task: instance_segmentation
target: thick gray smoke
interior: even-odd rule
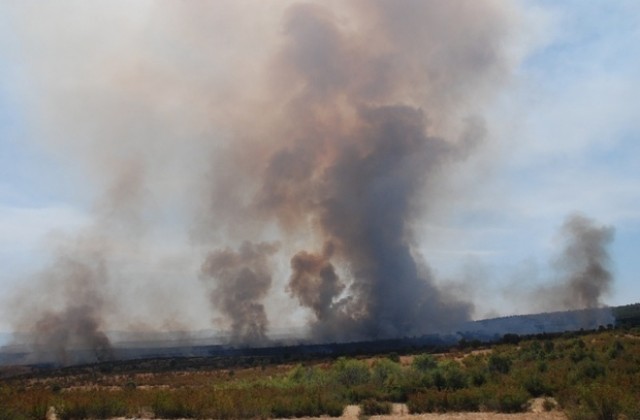
[[[309,305],[317,315],[316,332],[323,338],[338,334],[340,338],[353,337],[378,338],[420,333],[453,325],[468,318],[470,306],[445,297],[434,285],[428,270],[421,271],[410,246],[411,232],[409,226],[413,202],[427,178],[444,165],[456,153],[456,148],[440,139],[425,136],[425,117],[420,110],[402,106],[382,106],[360,110],[361,129],[351,134],[362,143],[345,148],[330,166],[310,180],[300,200],[314,203],[305,212],[317,215],[320,232],[331,244],[313,269],[322,275],[303,285],[298,273],[303,259],[310,260],[310,254],[299,254],[291,261],[295,272],[289,287],[296,291],[306,290],[298,295],[302,304]],[[336,307],[332,309],[332,300],[341,290],[330,260],[334,252],[347,262],[352,277],[348,302],[336,302]],[[269,176],[268,181],[278,184],[282,181]],[[308,295],[322,297],[315,303]],[[339,313],[327,318],[326,313],[333,311]]]
[[[288,286],[289,293],[298,299],[301,305],[312,309],[317,319],[322,322],[327,320],[335,310],[336,299],[344,289],[344,285],[337,274],[334,266],[330,263],[330,259],[334,252],[334,246],[327,242],[321,254],[312,254],[305,251],[300,251],[291,260],[291,266],[292,274]]]
[[[316,315],[310,329],[317,339],[381,338],[443,330],[470,318],[471,305],[447,295],[437,287],[429,269],[415,252],[412,222],[440,200],[435,185],[484,138],[484,128],[478,119],[459,120],[455,108],[470,95],[478,95],[504,65],[499,46],[505,24],[502,15],[489,4],[416,2],[355,2],[346,23],[329,8],[311,4],[296,4],[286,12],[283,49],[276,55],[273,99],[282,109],[257,137],[239,145],[247,150],[253,140],[266,156],[255,163],[243,154],[233,168],[250,168],[256,174],[247,181],[250,199],[236,205],[259,219],[278,221],[286,233],[310,229],[325,251],[298,251],[291,261],[293,272],[287,289]],[[215,186],[213,203],[222,203],[228,212],[227,185]],[[438,20],[444,16],[462,18],[465,24],[441,26]],[[445,134],[449,125],[458,127],[448,138],[430,132],[435,125]],[[339,264],[346,276],[339,279],[334,265]],[[230,166],[220,162],[226,173],[223,179],[227,179]],[[219,205],[211,209],[214,215],[221,210]],[[247,173],[239,174],[231,179],[242,179]]]
[[[27,332],[26,344],[31,352],[28,360],[42,362],[52,362],[64,365],[108,360],[113,357],[113,352],[109,339],[103,331],[103,313],[105,309],[104,285],[108,282],[109,273],[103,255],[104,249],[85,243],[85,248],[80,251],[60,247],[53,265],[46,270],[36,282],[37,291],[42,294],[36,297],[33,290],[19,298],[17,303],[20,307],[17,320],[19,331]]]
[[[91,234],[109,241],[109,252],[86,259],[82,245],[66,256],[66,275],[46,276],[48,289],[63,289],[78,284],[54,305],[33,298],[20,329],[42,331],[42,348],[94,347],[97,359],[109,354],[104,330],[123,321],[145,325],[145,319],[129,319],[128,308],[150,306],[147,319],[161,319],[160,311],[181,315],[195,305],[172,298],[184,289],[208,287],[213,314],[216,327],[226,327],[233,343],[258,344],[267,340],[270,308],[279,306],[310,315],[309,331],[315,339],[385,338],[446,330],[469,318],[472,306],[443,291],[420,252],[414,226],[447,201],[446,181],[482,143],[487,131],[478,113],[505,81],[514,62],[508,42],[519,16],[516,6],[498,1],[354,1],[280,2],[144,3],[114,2],[114,9],[76,1],[59,13],[55,7],[29,3],[14,16],[29,31],[20,48],[33,83],[27,97],[32,98],[37,139],[87,173],[97,206]],[[176,261],[188,260],[173,278],[159,262],[168,254]],[[159,285],[165,285],[171,298],[157,305]],[[281,269],[289,260],[291,272]],[[228,244],[242,244],[236,251]]]
[[[206,259],[201,269],[201,274],[204,280],[214,280],[214,287],[210,295],[213,306],[221,311],[230,321],[231,343],[256,345],[266,342],[267,336],[268,323],[264,306],[261,301],[267,293],[272,283],[271,270],[268,260],[279,248],[276,244],[263,243],[255,244],[244,242],[236,252],[228,248],[211,253]]]
[[[610,269],[610,256],[607,248],[614,238],[614,230],[611,226],[600,226],[593,220],[579,214],[574,214],[567,218],[562,228],[561,233],[565,242],[565,247],[561,256],[556,263],[563,281],[556,292],[560,292],[557,298],[562,300],[562,307],[571,309],[594,308],[602,306],[602,298],[609,292],[613,279]]]
[[[576,213],[568,216],[559,230],[558,237],[562,245],[560,252],[551,262],[553,273],[547,284],[534,290],[533,294],[534,299],[527,298],[531,301],[530,310],[555,311],[571,309],[586,309],[604,307],[603,298],[607,296],[613,282],[613,276],[611,272],[611,262],[608,248],[614,238],[614,227],[601,225],[596,221],[581,214]],[[613,322],[610,320],[601,324]]]
[[[95,217],[92,224],[73,234],[59,237],[53,243],[53,257],[50,265],[35,277],[25,290],[21,291],[13,303],[20,309],[12,314],[17,330],[25,336],[24,344],[31,352],[27,360],[33,362],[49,362],[64,365],[111,360],[115,354],[106,331],[106,318],[115,307],[109,288],[114,272],[119,268],[118,254],[132,252],[128,246],[116,252],[113,248],[122,244],[117,241],[119,234],[134,235],[143,231],[143,224],[139,219],[139,191],[142,180],[138,165],[128,163],[120,165],[112,183],[101,197],[94,209]]]
[[[59,363],[65,365],[79,363],[84,363],[109,360],[113,358],[113,351],[108,337],[101,331],[100,308],[93,306],[94,302],[90,302],[86,304],[77,304],[71,303],[61,312],[44,312],[35,324],[33,347],[34,356],[37,361],[46,361]]]

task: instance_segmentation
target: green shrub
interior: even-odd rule
[[[445,380],[446,388],[452,390],[456,390],[464,388],[467,386],[468,379],[466,373],[464,373],[458,364],[454,362],[452,362],[444,368],[444,376]]]
[[[620,356],[623,352],[624,350],[624,346],[621,342],[620,340],[616,339],[609,349],[607,353],[608,357],[611,359],[615,359]]]
[[[588,360],[581,364],[579,368],[579,373],[583,378],[594,379],[605,375],[605,367],[600,363],[593,361]]]
[[[279,417],[285,418],[300,417],[318,417],[324,415],[328,415],[333,417],[340,416],[344,409],[344,405],[336,396],[328,390],[319,390],[313,391],[301,389],[297,389],[295,393],[287,392],[282,392],[271,398],[267,405],[271,405],[268,415],[259,415],[255,413],[251,415],[246,415],[241,417]],[[237,414],[233,417],[240,417]]]
[[[388,359],[380,359],[375,362],[372,368],[371,376],[373,381],[376,385],[381,386],[397,383],[402,374],[402,370],[399,364]]]
[[[526,376],[522,383],[522,385],[527,392],[533,397],[539,397],[543,395],[551,395],[551,389],[545,381],[541,375],[535,374],[531,374]]]
[[[435,368],[436,368],[437,362],[433,356],[429,354],[421,354],[416,356],[415,356],[412,362],[412,367],[416,370],[423,373]]]
[[[491,372],[496,372],[502,374],[508,374],[511,368],[512,363],[511,359],[504,355],[497,354],[493,353],[489,358],[488,363],[488,367]]]
[[[599,420],[616,420],[621,412],[623,403],[623,398],[621,390],[617,387],[606,385],[595,384],[581,389],[581,397],[585,404],[582,407],[581,413],[585,413],[591,418]]]
[[[485,373],[479,370],[475,370],[471,372],[470,377],[470,381],[471,385],[478,387],[482,386],[483,385],[487,382],[487,378]]]
[[[411,414],[427,413],[439,411],[444,411],[442,409],[444,405],[443,397],[441,393],[437,391],[431,392],[421,392],[410,394],[407,400],[407,406]]]
[[[388,402],[382,402],[372,399],[366,399],[361,402],[361,413],[365,415],[387,415],[391,413],[392,405]]]
[[[514,388],[508,388],[506,389],[499,389],[493,397],[487,403],[488,407],[499,412],[508,413],[512,413],[525,411],[528,407],[527,403],[529,398],[527,392],[522,389]]]
[[[347,387],[351,387],[367,383],[370,379],[371,375],[366,362],[357,360],[341,358],[340,357],[333,367],[333,372],[338,383]]]
[[[479,389],[461,389],[460,390],[450,393],[447,398],[448,406],[448,410],[453,411],[475,412],[480,410],[482,403],[483,405],[484,397]]]
[[[432,371],[428,378],[429,378],[428,382],[431,387],[436,387],[439,391],[445,389],[447,384],[447,380],[444,373],[442,369],[439,368]]]
[[[198,416],[194,409],[188,405],[182,398],[174,392],[163,392],[157,394],[151,406],[155,416],[161,418],[166,418],[170,419],[177,418],[193,418]]]

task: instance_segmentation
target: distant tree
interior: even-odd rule
[[[506,344],[518,344],[521,340],[520,336],[518,334],[508,333],[503,336],[501,341]]]

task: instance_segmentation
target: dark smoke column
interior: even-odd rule
[[[16,324],[20,331],[26,331],[28,338],[26,344],[31,352],[27,357],[28,362],[45,362],[66,365],[111,360],[115,355],[108,337],[104,331],[104,314],[109,306],[106,300],[104,288],[110,280],[105,248],[101,246],[93,246],[89,252],[86,237],[85,241],[77,240],[73,246],[59,246],[57,257],[52,264],[40,277],[37,291],[20,297],[16,304],[18,309]]]
[[[600,226],[593,220],[579,214],[575,214],[568,217],[562,227],[561,233],[566,245],[557,263],[563,280],[561,285],[562,297],[565,308],[577,309],[602,307],[602,296],[609,292],[613,277],[610,271],[610,257],[607,247],[614,239],[614,229],[609,226]]]
[[[252,345],[262,344],[268,340],[266,335],[268,324],[264,306],[261,302],[270,288],[272,282],[270,265],[268,260],[271,255],[277,251],[277,245],[266,243],[255,244],[245,241],[236,252],[228,248],[212,252],[206,259],[201,268],[201,275],[204,280],[214,284],[210,296],[213,307],[221,311],[230,322],[230,341],[235,344]]]
[[[257,98],[237,121],[227,121],[233,140],[217,150],[209,185],[212,234],[224,231],[237,241],[252,240],[277,227],[284,250],[293,244],[306,244],[288,254],[291,270],[286,290],[302,306],[310,310],[310,333],[317,341],[390,338],[450,330],[470,317],[472,306],[442,289],[418,249],[414,226],[445,200],[442,183],[456,166],[485,138],[485,126],[474,110],[502,81],[508,62],[504,46],[512,16],[509,9],[496,2],[445,1],[372,1],[294,3],[285,13],[279,45],[268,64],[266,86],[254,86]],[[216,306],[230,307],[222,301],[215,301]]]
[[[471,305],[445,293],[437,287],[428,265],[418,257],[412,223],[424,214],[424,205],[435,205],[440,198],[433,184],[457,161],[463,159],[484,136],[484,127],[476,120],[468,120],[455,138],[447,139],[429,133],[430,119],[446,113],[452,99],[465,96],[459,89],[482,79],[498,67],[499,59],[493,45],[496,34],[479,24],[479,35],[486,44],[458,43],[471,34],[430,32],[424,26],[441,14],[471,12],[460,2],[453,6],[422,2],[352,3],[358,14],[354,17],[364,30],[354,33],[343,27],[332,11],[317,5],[296,5],[289,10],[285,24],[285,41],[278,70],[287,76],[288,86],[293,87],[281,133],[274,133],[277,142],[265,169],[256,202],[257,209],[278,219],[288,229],[309,223],[324,248],[322,252],[299,251],[291,260],[292,273],[287,289],[304,306],[313,310],[312,334],[318,340],[387,338],[449,330],[470,317]],[[442,50],[440,60],[425,58],[433,48]],[[491,9],[477,9],[480,14],[493,20]]]
[[[387,338],[443,330],[469,318],[470,306],[446,296],[435,287],[429,270],[412,252],[410,222],[414,203],[428,176],[456,155],[457,150],[442,140],[425,135],[425,117],[419,109],[403,106],[386,106],[360,110],[361,131],[353,133],[362,142],[357,146],[343,150],[334,163],[323,172],[316,187],[322,197],[312,211],[318,215],[321,232],[331,245],[329,253],[326,249],[321,257],[299,252],[291,261],[294,273],[289,284],[290,291],[304,305],[312,308],[318,318],[313,330],[317,338]],[[348,298],[335,302],[342,288],[329,261],[334,253],[345,261],[351,276]]]

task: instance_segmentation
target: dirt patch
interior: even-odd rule
[[[390,420],[394,419],[413,420],[442,420],[446,419],[471,420],[566,420],[567,418],[564,414],[559,412],[537,413],[518,413],[514,414],[494,413],[434,413],[415,415],[410,415],[398,416],[394,415],[384,416],[373,416],[369,418],[372,420]]]
[[[546,412],[543,407],[544,398],[538,398],[531,401],[530,407],[530,411],[525,413],[516,413],[510,414],[489,412],[459,413],[439,413],[409,414],[406,404],[392,404],[392,414],[388,415],[377,415],[368,417],[371,420],[392,420],[396,419],[409,420],[443,420],[447,419],[458,420],[568,420],[565,414],[557,410]],[[348,405],[343,412],[341,419],[352,420],[357,420],[361,418],[360,414],[361,412],[360,407],[356,405]],[[330,419],[327,417],[307,417],[303,420],[325,420]]]

